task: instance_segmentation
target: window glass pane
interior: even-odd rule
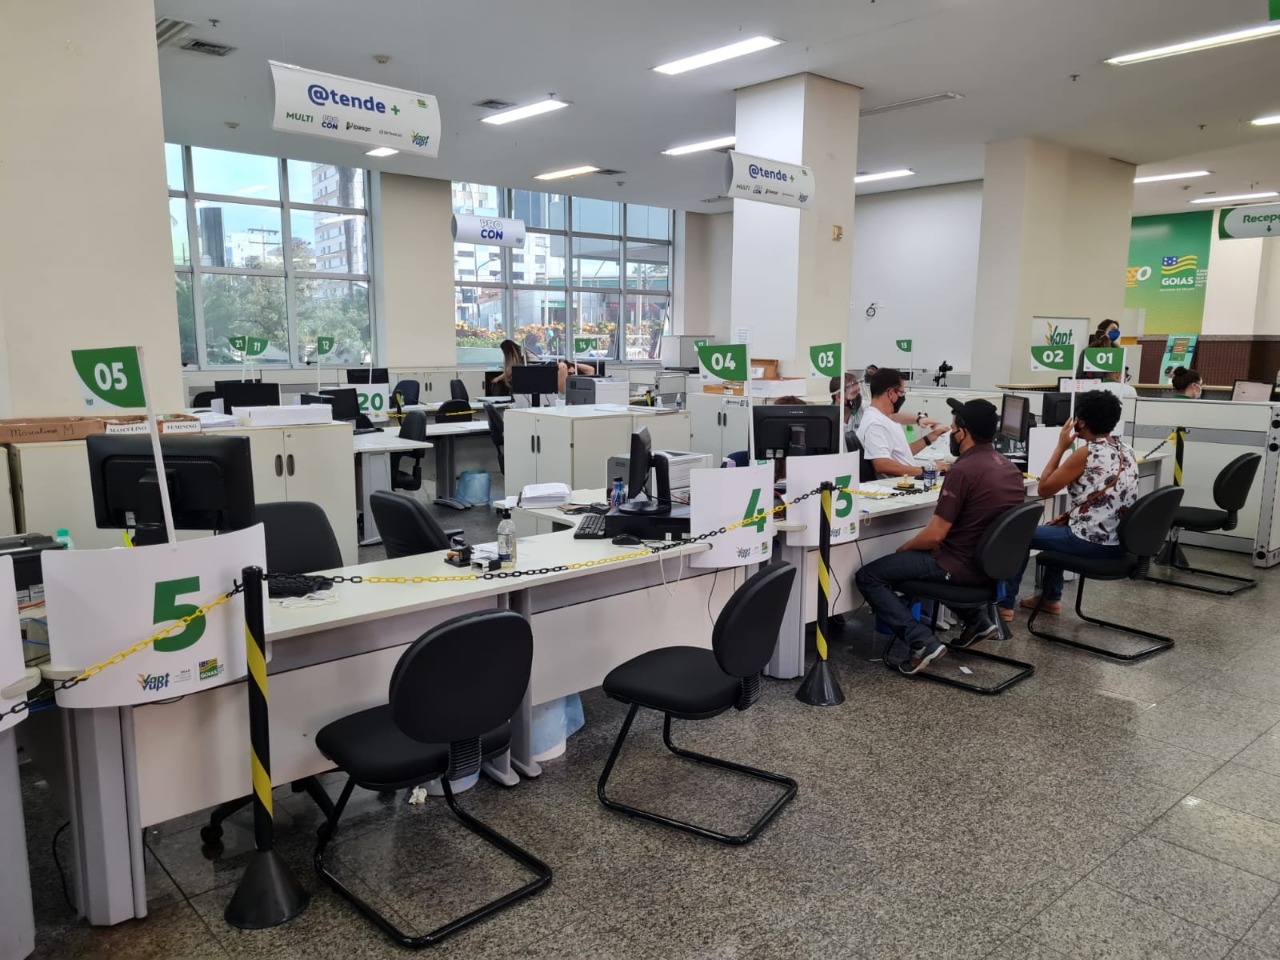
[[[621,245],[620,241],[589,238],[579,238],[575,236],[573,240],[574,268],[574,285],[582,287],[606,287],[617,288],[619,284]]]
[[[526,348],[531,356],[562,356],[564,352],[564,341],[567,310],[564,291],[515,290],[513,294],[513,339]]]
[[[178,145],[165,143],[164,147],[168,189],[174,191],[185,191],[185,186],[182,153],[182,147]]]
[[[197,364],[197,348],[193,292],[193,278],[191,273],[175,273],[176,301],[180,335],[181,360],[183,364]]]
[[[455,214],[495,217],[501,216],[500,207],[501,190],[496,187],[455,181],[452,185],[453,210]]]
[[[626,359],[632,360],[661,358],[661,336],[668,331],[670,308],[670,300],[666,297],[660,297],[628,295],[624,309],[626,329]]]
[[[193,146],[192,153],[194,192],[250,197],[257,200],[279,200],[279,184],[278,161],[274,158],[228,152]]]
[[[627,288],[669,290],[669,273],[670,247],[664,244],[647,244],[627,242]]]
[[[366,208],[364,169],[341,167],[335,165],[289,160],[287,164],[289,202]]]
[[[512,217],[524,221],[528,228],[558,229],[565,230],[565,197],[560,195],[518,190],[514,192]]]
[[[268,349],[253,361],[257,365],[288,363],[285,297],[285,281],[283,277],[244,276],[221,274],[206,274],[201,277],[201,291],[205,324],[208,365],[240,364],[239,356],[232,353],[228,337],[242,335],[268,338]]]
[[[169,198],[169,213],[173,259],[174,265],[190,265],[190,244],[187,226],[186,201],[181,198]]]
[[[366,217],[354,214],[317,212],[291,208],[290,217],[292,240],[292,266],[294,270],[335,273],[365,274],[369,273]]]
[[[316,338],[322,335],[334,337],[333,352],[324,358],[324,363],[366,363],[370,348],[370,315],[368,285],[367,281],[352,281],[321,279],[299,279],[293,281],[294,301],[296,315],[299,362],[305,361],[315,350]]]
[[[502,358],[498,345],[506,337],[504,319],[504,290],[496,288],[455,286],[455,332],[459,363],[502,363]]]
[[[495,246],[454,243],[455,280],[459,282],[503,282],[501,248]]]
[[[573,232],[622,235],[622,207],[621,203],[576,197],[572,199],[573,207]]]
[[[581,292],[574,295],[577,306],[574,327],[574,337],[597,336],[594,347],[585,354],[578,354],[578,359],[589,361],[591,357],[612,358],[617,356],[616,336],[621,309],[621,296],[616,293]]]
[[[512,282],[518,284],[561,286],[565,284],[566,237],[559,235],[527,232],[524,247],[512,249]]]
[[[628,236],[665,240],[671,238],[671,211],[665,208],[645,206],[634,204],[626,204],[626,232]]]
[[[281,241],[281,210],[276,208],[198,200],[196,206],[200,262],[203,266],[282,270]]]

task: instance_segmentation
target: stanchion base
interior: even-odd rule
[[[274,850],[257,852],[247,867],[231,900],[224,912],[224,918],[228,924],[238,929],[263,929],[286,923],[301,913],[309,903],[309,895],[300,885],[289,868]]]
[[[796,698],[806,704],[817,706],[835,706],[843,703],[845,698],[838,683],[832,674],[827,660],[819,658],[809,671],[796,694]]]

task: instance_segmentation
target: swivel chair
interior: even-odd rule
[[[422,487],[422,464],[426,449],[420,449],[407,453],[396,453],[391,455],[391,473],[392,489],[415,491]],[[398,436],[403,439],[425,442],[426,438],[427,413],[419,410],[405,414],[401,424]],[[407,462],[410,468],[409,472],[405,472],[402,468]]]
[[[465,383],[460,379],[452,379],[450,382],[450,392],[452,400],[460,400],[469,403],[469,395]]]
[[[474,420],[474,413],[468,401],[459,399],[453,399],[441,403],[435,414],[435,423],[468,422]]]
[[[420,385],[418,381],[414,380],[402,380],[397,382],[391,392],[392,396],[399,394],[403,405],[415,405],[419,403],[420,395]]]
[[[410,495],[377,490],[369,496],[375,522],[386,550],[387,560],[448,549],[451,537],[460,534],[461,530],[443,530],[424,504]]]
[[[490,435],[495,446],[500,469],[505,474],[504,441],[504,426],[503,413],[494,403],[485,403],[485,410],[490,429]]]

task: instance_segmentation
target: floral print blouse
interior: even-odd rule
[[[1071,506],[1069,528],[1074,536],[1101,545],[1119,545],[1118,532],[1119,523],[1138,498],[1138,469],[1134,452],[1116,436],[1089,440],[1087,461],[1082,476],[1067,487]],[[1105,493],[1086,503],[1095,493],[1108,487],[1114,479],[1114,484]]]

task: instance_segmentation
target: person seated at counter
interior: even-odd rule
[[[1171,380],[1171,386],[1174,392],[1174,398],[1200,399],[1203,394],[1203,386],[1201,374],[1194,369],[1178,366],[1172,371]]]
[[[1128,399],[1135,399],[1137,396],[1137,390],[1130,384],[1123,382],[1122,374],[1117,371],[1104,374],[1103,380],[1109,391],[1115,393],[1121,400]]]
[[[1138,468],[1136,455],[1121,439],[1111,435],[1122,414],[1122,403],[1112,392],[1095,390],[1084,393],[1076,400],[1075,419],[1064,425],[1054,450],[1040,475],[1037,491],[1040,497],[1051,497],[1066,489],[1070,508],[1049,524],[1039,525],[1030,548],[1037,550],[1052,550],[1080,556],[1102,558],[1124,555],[1118,536],[1119,523],[1138,498]],[[1063,571],[1047,566],[1043,568],[1041,596],[1022,600],[1022,607],[1056,615],[1062,613]],[[1007,621],[1013,619],[1019,587],[1029,561],[1028,557],[1016,579],[1005,582],[1000,608],[1001,618]],[[1077,439],[1085,441],[1080,448],[1070,452]]]
[[[1094,333],[1090,335],[1086,345],[1087,348],[1099,348],[1112,347],[1118,345],[1121,335],[1119,323],[1111,319],[1104,319],[1098,324]],[[1099,373],[1084,371],[1084,354],[1082,349],[1078,358],[1076,379],[1103,379]]]
[[[526,351],[512,340],[506,339],[499,344],[503,355],[504,371],[492,380],[493,388],[510,396],[511,390],[510,386],[513,366],[539,362],[536,357],[531,360],[526,356]],[[559,363],[558,392],[564,395],[571,365],[562,359]],[[573,363],[574,371],[577,375],[594,376],[595,368],[585,363]]]
[[[853,440],[861,423],[863,408],[863,401],[861,385],[855,374],[847,372],[843,375],[843,391],[841,391],[841,377],[830,377],[829,388],[832,399],[832,404],[843,406],[843,419],[846,441],[846,449],[852,449],[854,445]],[[939,425],[937,420],[918,414],[899,413],[891,415],[891,419],[904,425],[913,424],[931,429]]]
[[[947,431],[946,427],[935,424],[925,437],[908,444],[900,417],[905,416],[909,423],[917,423],[924,427],[923,415],[913,416],[900,413],[907,397],[905,381],[897,369],[884,368],[877,371],[870,381],[871,403],[864,411],[857,433],[865,458],[872,460],[877,477],[920,477],[924,469],[914,463],[914,456]],[[939,462],[939,470],[946,470],[945,464]]]
[[[896,592],[896,585],[913,580],[954,582],[959,585],[981,585],[986,582],[975,554],[987,526],[1006,511],[1025,502],[1024,478],[1016,466],[992,447],[999,420],[997,408],[987,400],[975,399],[963,403],[949,398],[954,417],[950,439],[951,450],[957,458],[942,487],[935,512],[928,525],[891,555],[862,566],[854,576],[855,585],[877,616],[892,630],[893,636],[884,654],[885,663],[909,675],[945,654],[946,649],[925,623],[915,620]],[[964,647],[990,636],[997,630],[983,609],[963,612],[964,626],[957,643]]]

